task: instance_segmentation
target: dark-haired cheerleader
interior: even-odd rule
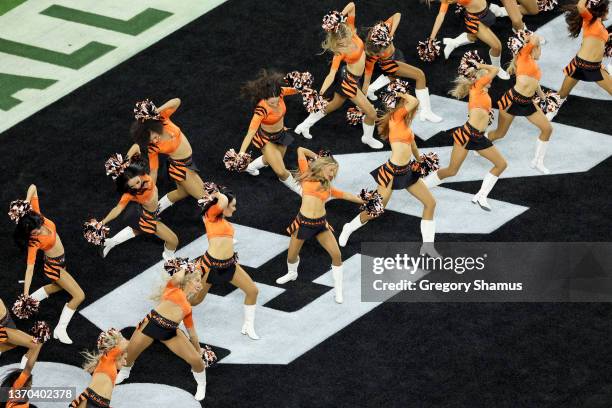
[[[20,249],[27,250],[27,266],[25,274],[24,288],[23,293],[29,296],[37,252],[41,249],[44,253],[44,275],[53,282],[36,290],[31,296],[40,302],[49,296],[62,290],[66,290],[71,295],[71,300],[64,306],[58,323],[53,332],[54,338],[65,344],[73,344],[66,331],[68,325],[78,306],[83,302],[85,295],[82,289],[73,277],[66,269],[66,263],[63,244],[53,222],[41,214],[36,185],[29,185],[25,201],[18,200],[12,203],[9,214],[11,218],[17,225],[14,235],[15,242]]]
[[[275,281],[279,284],[283,284],[298,278],[299,254],[305,241],[315,236],[321,246],[327,251],[331,258],[335,295],[335,300],[338,304],[343,302],[342,282],[343,274],[341,253],[333,233],[333,229],[327,222],[326,215],[325,202],[332,197],[360,204],[365,202],[354,194],[347,193],[332,187],[331,183],[337,174],[339,166],[336,160],[330,155],[321,157],[308,149],[299,146],[297,151],[299,168],[299,175],[297,179],[302,185],[303,190],[301,207],[297,216],[291,225],[287,228],[287,232],[291,237],[287,258],[288,273]],[[312,160],[309,165],[308,159]]]
[[[211,189],[199,203],[202,208],[203,220],[206,230],[206,234],[208,241],[208,247],[205,254],[196,259],[196,264],[202,275],[202,290],[195,298],[193,305],[201,303],[211,287],[216,284],[230,283],[244,292],[244,320],[241,332],[254,340],[260,339],[254,328],[256,304],[258,293],[258,288],[245,270],[239,265],[237,254],[234,250],[234,228],[228,220],[236,210],[236,196],[231,190],[225,187],[218,188],[213,184],[208,184]]]
[[[355,4],[351,2],[341,12],[335,11],[329,13],[324,17],[322,26],[327,35],[322,45],[323,50],[334,54],[330,70],[321,87],[320,94],[325,94],[329,91],[333,94],[333,98],[323,112],[313,112],[300,124],[293,130],[308,139],[312,138],[309,129],[326,115],[340,108],[344,103],[346,99],[350,99],[365,115],[362,125],[363,129],[362,143],[366,144],[372,148],[379,149],[383,147],[383,143],[374,138],[375,122],[377,117],[375,108],[360,89],[360,84],[365,68],[365,55],[363,42],[356,33],[355,22]]]
[[[414,116],[419,103],[416,98],[406,93],[395,93],[387,96],[384,100],[387,112],[379,121],[379,132],[382,138],[388,140],[392,148],[391,156],[388,162],[371,172],[378,185],[378,192],[382,195],[384,207],[391,197],[393,190],[406,190],[423,204],[423,210],[421,224],[421,233],[424,244],[434,242],[435,232],[435,223],[433,219],[436,202],[430,191],[421,179],[420,173],[412,170],[409,164],[412,154],[418,162],[421,157],[414,138],[414,134],[410,128],[410,124]],[[339,245],[345,247],[351,234],[373,218],[363,211],[351,221],[345,224],[339,238]]]
[[[144,351],[156,340],[161,342],[176,355],[189,364],[197,384],[195,399],[199,401],[205,399],[206,385],[206,377],[205,364],[202,358],[203,350],[200,346],[192,315],[192,301],[202,289],[200,273],[195,268],[193,264],[171,270],[167,266],[170,262],[166,261],[165,268],[170,276],[157,293],[152,298],[159,303],[138,325],[129,341],[127,348],[127,358],[114,383],[119,384],[129,377],[134,363],[140,355]],[[189,339],[178,326],[183,321],[189,335]]]
[[[523,116],[541,130],[536,147],[535,155],[530,166],[545,174],[550,174],[549,170],[545,167],[543,162],[552,132],[552,126],[542,111],[534,102],[534,96],[538,93],[542,99],[546,98],[539,84],[542,74],[536,62],[541,53],[539,37],[525,32],[519,32],[510,43],[514,57],[507,72],[516,75],[516,84],[504,94],[498,102],[499,112],[498,124],[497,128],[487,133],[489,140],[494,141],[504,137],[516,116]]]
[[[612,96],[612,80],[609,74],[602,66],[606,42],[608,41],[609,35],[607,30],[603,23],[607,18],[609,10],[609,0],[581,0],[576,3],[562,7],[566,12],[566,19],[571,37],[577,38],[582,30],[583,39],[580,49],[574,59],[564,69],[565,77],[559,93],[562,105],[578,81],[595,82]],[[551,120],[556,116],[558,110],[546,113],[547,118]]]
[[[500,174],[506,169],[507,163],[501,154],[484,134],[489,123],[492,104],[488,89],[499,68],[494,66],[477,63],[474,67],[464,72],[455,80],[456,86],[450,93],[459,100],[469,95],[468,107],[469,111],[469,119],[464,125],[452,130],[454,142],[449,165],[431,174],[425,178],[425,184],[430,188],[440,185],[443,179],[456,175],[466,157],[469,150],[476,150],[482,156],[493,163],[493,167],[484,177],[481,188],[472,200],[473,204],[478,204],[483,210],[492,211],[487,199],[488,195],[496,183]]]
[[[135,118],[130,130],[133,140],[137,144],[135,152],[140,153],[139,146],[147,146],[151,179],[156,184],[159,161],[158,154],[168,155],[168,175],[176,184],[176,189],[162,197],[159,201],[159,209],[160,213],[178,201],[190,196],[198,200],[203,194],[203,182],[199,174],[199,170],[193,160],[192,155],[192,148],[188,140],[179,127],[169,119],[182,103],[178,97],[168,101],[158,108],[149,99],[137,103],[134,110]]]
[[[291,174],[286,168],[283,160],[287,147],[295,140],[288,132],[284,125],[284,116],[286,112],[286,106],[284,100],[285,96],[297,94],[297,89],[283,86],[284,82],[284,76],[277,72],[262,70],[258,77],[254,80],[246,83],[242,90],[242,96],[252,101],[255,106],[254,114],[247,133],[244,138],[239,153],[245,153],[252,142],[257,148],[261,149],[262,155],[250,163],[246,171],[250,174],[255,176],[259,174],[259,169],[269,165],[282,183],[296,193],[301,194],[300,186],[296,183]]]
[[[96,352],[86,352],[82,353],[86,359],[83,369],[92,375],[92,377],[87,389],[71,402],[70,408],[109,408],[116,377],[118,372],[124,365],[126,361],[128,342],[117,329],[110,329],[101,333],[98,338]]]
[[[25,333],[17,328],[11,317],[9,310],[6,307],[1,298],[0,299],[0,355],[4,352],[11,350],[17,347],[23,347],[29,350],[27,352],[22,358],[20,368],[24,368],[28,360],[33,358],[34,354],[37,355],[43,343],[39,343],[30,335]]]
[[[502,43],[490,27],[496,23],[496,17],[508,16],[504,8],[493,4],[488,4],[486,0],[440,0],[441,5],[431,33],[430,38],[436,38],[437,34],[443,23],[449,4],[457,4],[465,8],[464,22],[466,31],[455,38],[444,38],[443,41],[445,45],[444,54],[447,59],[455,48],[467,44],[475,42],[477,38],[490,47],[489,54],[491,60],[491,64],[499,69],[497,75],[500,79],[506,80],[510,79],[509,74],[501,68],[501,59]],[[429,4],[433,0],[427,0]]]
[[[106,161],[107,174],[114,179],[118,192],[122,194],[119,202],[106,216],[100,223],[104,225],[116,218],[127,209],[126,219],[129,226],[124,228],[114,236],[105,240],[101,255],[105,257],[112,248],[134,237],[139,233],[154,234],[164,241],[164,250],[162,255],[165,260],[172,258],[178,245],[178,236],[159,219],[158,202],[158,191],[153,179],[146,171],[146,163],[131,151],[127,155],[133,154],[131,159],[123,160],[122,155],[116,154]]]

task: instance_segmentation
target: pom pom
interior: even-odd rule
[[[106,238],[110,230],[110,228],[95,219],[92,219],[84,223],[83,228],[83,234],[86,241],[92,244],[97,245],[103,245]]]
[[[544,113],[556,112],[560,107],[563,102],[561,97],[557,92],[550,90],[544,92],[546,97],[542,100],[537,94],[534,98],[534,102],[539,105]]]
[[[420,173],[422,178],[433,172],[439,169],[439,158],[437,154],[433,152],[431,152],[420,156],[421,162],[413,159],[409,163],[412,171]]]
[[[126,159],[124,160],[122,155],[118,153],[114,153],[105,163],[106,175],[110,175],[113,180],[116,180],[125,170],[130,164],[130,160]]]
[[[241,172],[245,171],[252,159],[251,155],[245,152],[243,153],[236,153],[233,148],[225,153],[223,160],[225,166],[227,170]]]
[[[346,119],[349,125],[356,126],[362,123],[365,116],[365,114],[357,107],[349,107],[346,113]]]
[[[310,89],[314,81],[313,75],[311,73],[307,72],[292,71],[285,76],[284,79],[290,87],[292,87],[299,91],[302,91],[306,89]]]
[[[609,33],[608,39],[605,45],[605,56],[609,58],[612,58],[612,33]],[[612,74],[612,73],[608,73],[611,74]]]
[[[158,113],[157,108],[153,102],[148,99],[143,100],[145,101],[140,101],[135,104],[134,113],[135,119],[143,122],[150,119],[158,120],[162,120],[162,116]]]
[[[320,149],[318,153],[318,156],[319,158],[324,157],[332,157],[332,154],[330,150],[324,149]]]
[[[409,93],[410,84],[406,81],[395,79],[388,84],[384,94],[382,95],[381,100],[384,105],[388,110],[393,109],[396,107],[399,96],[399,94],[405,94]]]
[[[218,360],[217,356],[211,348],[210,346],[206,345],[204,345],[201,349],[202,356],[205,366],[205,368],[209,368],[215,365]]]
[[[601,2],[603,0],[587,0],[586,5],[587,8],[590,9],[597,7]]]
[[[439,56],[441,52],[441,42],[438,40],[429,38],[425,41],[419,41],[417,47],[417,52],[420,59],[425,62],[431,62],[435,60]]]
[[[203,184],[204,196],[198,200],[198,205],[203,209],[216,199],[216,198],[212,196],[214,193],[219,191],[218,186],[213,182],[206,182]]]
[[[20,319],[27,319],[31,318],[34,314],[38,313],[40,302],[32,297],[20,294],[12,307],[12,311],[15,316]]]
[[[359,196],[365,203],[360,206],[360,210],[366,212],[368,216],[373,217],[379,217],[384,211],[383,199],[381,195],[375,190],[370,191],[362,189]]]
[[[489,110],[489,115],[488,126],[491,126],[494,122],[495,119],[494,112],[491,108],[491,110]]]
[[[107,339],[121,335],[120,331],[114,328],[111,328],[106,331],[101,332],[98,337],[97,342],[97,348],[100,352],[105,353],[114,347],[109,346]]]
[[[558,0],[537,0],[537,4],[539,12],[549,11],[553,10],[557,5],[558,4]]]
[[[180,272],[181,269],[184,269],[187,274],[194,272],[196,267],[195,263],[190,262],[188,258],[172,258],[174,259],[167,260],[164,264],[164,268],[167,273],[172,276],[176,273]]]
[[[529,30],[520,30],[508,39],[507,46],[514,56],[526,45],[529,39],[533,32]]]
[[[304,106],[309,113],[324,112],[329,102],[321,95],[317,91],[307,88],[302,91],[301,92]]]
[[[390,29],[388,25],[384,22],[380,22],[373,27],[370,32],[369,39],[373,44],[382,48],[387,48],[391,44],[393,40],[393,36],[391,36]]]
[[[347,17],[341,13],[337,11],[331,11],[324,16],[322,24],[322,28],[327,32],[331,32],[335,33],[339,30],[340,25],[346,21]]]
[[[50,328],[48,324],[44,321],[36,321],[31,329],[31,333],[34,338],[35,343],[39,344],[47,342],[50,338]]]
[[[467,51],[463,56],[460,62],[458,69],[458,74],[465,77],[470,78],[474,77],[478,70],[478,64],[484,64],[484,60],[481,58],[476,50],[471,51]]]
[[[18,224],[19,220],[28,213],[32,211],[32,208],[30,203],[24,200],[15,200],[10,203],[9,208],[8,214],[10,219],[16,224]]]

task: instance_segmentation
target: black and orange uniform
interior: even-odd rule
[[[484,135],[484,130],[477,130],[468,120],[464,125],[450,130],[453,136],[454,142],[459,144],[468,150],[482,150],[493,146],[492,142]],[[491,113],[492,103],[490,96],[483,88],[493,80],[489,75],[485,75],[476,81],[469,91],[469,95],[468,110],[479,108]]]
[[[159,112],[163,120],[163,128],[165,132],[171,136],[171,140],[162,140],[157,143],[149,143],[148,150],[149,166],[151,170],[157,170],[159,167],[159,153],[163,154],[170,155],[176,151],[185,137],[180,128],[171,121],[170,116],[176,111],[172,107]],[[177,182],[181,182],[186,179],[187,169],[191,170],[195,172],[200,172],[193,160],[192,154],[189,157],[181,159],[174,159],[168,156],[168,174],[171,179]]]
[[[498,102],[498,108],[514,116],[529,116],[538,111],[533,100],[535,93],[530,96],[526,96],[519,93],[515,88],[511,88],[504,94]],[[537,63],[531,55],[534,45],[533,43],[527,43],[518,53],[516,57],[515,64],[516,77],[523,75],[533,78],[539,81],[542,75]]]
[[[496,16],[490,10],[488,4],[486,4],[484,9],[478,12],[471,13],[466,10],[464,12],[464,26],[467,33],[477,34],[480,22],[488,27],[490,27],[496,23]],[[441,0],[440,12],[445,13],[447,12],[449,4],[447,0]],[[458,4],[466,8],[469,7],[473,0],[457,0],[457,4]]]
[[[331,68],[335,70],[340,70],[340,75],[336,75],[334,82],[330,88],[332,91],[349,98],[355,97],[359,88],[363,73],[352,73],[347,70],[347,65],[354,64],[360,61],[364,57],[365,53],[364,43],[356,33],[355,24],[355,16],[348,16],[346,23],[353,31],[351,39],[351,43],[356,46],[356,50],[350,53],[342,53],[334,56],[332,63]],[[342,62],[342,68],[340,66]]]
[[[238,261],[238,254],[236,253],[229,259],[220,260],[212,257],[207,250],[204,255],[196,258],[195,262],[201,273],[202,279],[208,273],[206,283],[211,284],[217,284],[229,282],[233,279],[236,269],[236,265]],[[223,209],[217,204],[213,204],[206,212],[203,217],[203,221],[206,229],[206,233],[209,243],[212,238],[219,237],[234,238],[234,229],[230,222],[222,216]]]
[[[374,170],[370,173],[377,183],[382,186],[387,187],[392,181],[392,190],[398,190],[405,189],[417,182],[420,178],[420,172],[415,169],[411,169],[410,164],[400,165],[394,164],[390,160]],[[405,107],[403,106],[391,114],[389,122],[389,143],[403,143],[411,145],[414,140],[414,134],[412,130],[406,123],[405,119],[408,113]]]
[[[28,399],[26,397],[21,399],[17,399],[9,398],[6,404],[6,408],[29,408],[30,406]],[[24,372],[22,372],[12,385],[11,390],[14,392],[23,388],[28,381],[30,377],[30,375]]]
[[[114,386],[117,373],[116,362],[117,358],[124,352],[119,347],[115,347],[103,355],[93,373],[93,375],[101,373],[106,374],[111,380]],[[77,408],[83,401],[87,401],[86,408],[106,408],[110,407],[110,399],[105,398],[96,393],[92,388],[89,387],[75,399],[71,403],[70,408]]]
[[[48,235],[44,235],[40,234],[36,236],[31,236],[28,244],[27,261],[27,265],[35,265],[37,251],[41,250],[45,252],[53,248],[56,242],[57,236],[56,227],[53,222],[41,214],[38,197],[32,197],[30,204],[33,210],[34,211],[43,217],[43,224],[51,233]],[[45,276],[54,281],[60,279],[60,270],[66,268],[65,254],[61,255],[53,258],[44,256],[44,272]]]
[[[157,194],[157,188],[148,174],[141,176],[143,186],[137,194],[125,193],[122,195],[118,205],[124,208],[133,201],[135,204],[131,206],[126,213],[125,218],[129,226],[133,228],[149,234],[155,234],[157,230],[157,222],[160,220],[157,209],[153,211],[146,210],[143,205],[149,202],[153,196]]]
[[[565,75],[581,81],[592,82],[597,82],[604,79],[601,71],[602,65],[602,61],[588,61],[576,56],[564,69]],[[593,17],[589,10],[585,8],[580,14],[583,20],[582,24],[583,38],[592,37],[601,40],[601,47],[604,48],[609,36],[608,31],[599,17],[596,21],[592,21]]]
[[[253,144],[260,149],[270,142],[276,144],[284,146],[288,146],[293,142],[294,138],[284,128],[280,131],[275,133],[266,132],[261,126],[261,124],[271,126],[276,124],[283,119],[286,113],[286,106],[284,100],[285,96],[293,95],[298,93],[295,88],[287,87],[282,87],[279,97],[279,103],[276,109],[272,108],[264,99],[260,100],[255,108],[253,117],[249,126],[249,131],[256,130],[253,140]]]
[[[297,232],[297,238],[301,240],[307,240],[326,230],[335,231],[327,221],[326,216],[314,219],[306,217],[300,211],[286,231],[290,236]],[[331,197],[340,198],[344,197],[344,192],[333,187],[325,189],[319,181],[313,180],[304,180],[301,184],[303,193],[302,196],[314,196],[318,198],[324,203]],[[298,164],[300,172],[306,172],[308,169],[308,161],[305,159],[299,159]]]
[[[142,329],[142,333],[156,340],[164,341],[172,338],[177,335],[178,326],[180,322],[176,322],[166,318],[160,314],[153,308],[150,313],[139,323],[138,328]],[[167,284],[162,296],[162,300],[167,300],[179,306],[183,312],[183,321],[186,328],[191,329],[194,325],[191,306],[183,290],[173,284],[171,280]]]
[[[372,76],[376,64],[383,73],[388,76],[394,76],[399,68],[397,61],[406,62],[403,53],[391,43],[387,48],[376,55],[368,55],[366,58],[365,73],[370,76]],[[385,24],[391,29],[393,17],[391,17],[385,21]]]
[[[8,341],[8,337],[7,333],[6,328],[15,329],[16,329],[16,326],[14,322],[11,317],[9,310],[7,309],[5,314],[4,316],[0,318],[0,344],[5,343]]]

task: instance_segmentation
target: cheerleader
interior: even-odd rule
[[[24,369],[28,360],[33,360],[35,355],[37,356],[43,343],[39,343],[31,336],[18,329],[11,317],[10,313],[5,306],[5,305],[0,297],[0,355],[4,352],[11,350],[17,347],[23,347],[28,349],[27,353],[22,358],[20,368]]]
[[[488,90],[493,79],[498,73],[499,67],[477,63],[475,66],[455,79],[456,87],[449,93],[458,99],[462,99],[469,94],[469,117],[465,125],[453,129],[453,135],[454,143],[451,155],[449,166],[433,173],[425,178],[425,184],[430,188],[440,185],[443,179],[456,175],[467,155],[468,150],[476,150],[482,156],[492,162],[493,167],[484,177],[481,188],[472,200],[473,204],[478,204],[483,210],[492,211],[488,202],[487,197],[497,181],[499,176],[505,169],[507,165],[505,160],[501,154],[484,134],[489,122],[492,105]]]
[[[165,263],[164,268],[168,271],[167,282],[160,288],[160,292],[152,298],[160,303],[140,322],[129,341],[127,348],[127,357],[116,378],[115,384],[119,384],[129,377],[134,363],[140,355],[144,351],[156,340],[161,342],[176,355],[189,364],[197,384],[196,400],[200,401],[204,399],[206,390],[206,376],[205,365],[201,356],[204,351],[200,346],[192,315],[191,301],[202,289],[200,274],[192,263],[175,262],[178,260],[170,260]],[[189,338],[178,327],[182,320],[187,330]]]
[[[105,240],[102,250],[102,257],[105,257],[112,248],[132,238],[141,233],[154,234],[164,241],[164,249],[161,256],[166,260],[172,258],[178,245],[178,238],[175,233],[162,222],[159,217],[158,191],[153,176],[146,173],[146,164],[137,154],[135,149],[131,149],[128,153],[128,160],[123,160],[120,154],[115,154],[106,162],[107,174],[113,178],[118,192],[122,194],[118,203],[106,216],[100,223],[105,225],[116,218],[128,208],[126,218],[129,225],[114,236]]]
[[[27,362],[20,369],[11,371],[1,380],[0,389],[5,390],[1,393],[7,396],[5,408],[28,408],[31,406],[27,397],[21,398],[13,398],[19,396],[20,392],[31,389],[33,379],[32,372],[43,344],[34,343],[33,338],[18,330],[9,328],[4,328],[0,325],[0,347],[3,343],[2,339],[3,333],[3,329],[7,329],[6,334],[8,333],[8,340],[10,344],[16,344],[31,348],[28,354]],[[28,345],[19,343],[30,343]]]
[[[578,3],[562,7],[566,12],[566,19],[571,37],[578,37],[582,29],[583,39],[580,49],[574,59],[564,69],[565,77],[559,93],[562,105],[578,81],[595,82],[612,96],[612,81],[608,72],[601,66],[604,55],[605,45],[609,37],[608,32],[602,21],[607,19],[609,8],[609,0],[579,0]],[[551,120],[556,116],[558,110],[546,113],[547,118]]]
[[[338,162],[330,155],[321,157],[308,149],[299,146],[297,152],[298,156],[299,172],[298,180],[302,185],[302,203],[298,214],[294,221],[287,229],[287,233],[291,236],[287,259],[288,273],[275,281],[279,284],[283,284],[298,278],[299,253],[305,241],[315,236],[319,243],[329,254],[332,262],[331,266],[335,292],[335,300],[338,304],[343,302],[342,284],[343,274],[341,254],[338,244],[333,234],[333,229],[327,222],[326,215],[325,202],[332,197],[360,204],[365,202],[354,194],[346,193],[333,187],[331,183],[338,173]],[[313,160],[309,165],[308,159]]]
[[[416,89],[415,94],[419,101],[420,109],[419,117],[421,121],[427,120],[435,123],[440,122],[442,118],[434,114],[431,109],[430,97],[424,72],[420,69],[406,63],[402,52],[393,45],[393,38],[401,18],[401,13],[396,13],[384,22],[380,22],[368,31],[365,47],[367,57],[365,68],[365,75],[362,90],[372,101],[377,99],[374,92],[391,82],[389,77],[401,77],[416,80]],[[372,75],[376,62],[384,74],[378,77],[374,83],[370,85]]]
[[[498,124],[497,128],[487,133],[486,136],[491,142],[504,137],[516,116],[524,116],[541,131],[537,141],[535,155],[530,166],[545,174],[550,174],[549,170],[545,167],[543,162],[552,132],[552,126],[542,111],[533,101],[536,91],[542,100],[546,97],[539,84],[542,74],[536,62],[541,55],[540,40],[539,36],[524,32],[519,32],[509,43],[514,56],[508,70],[509,74],[516,75],[516,84],[504,94],[498,102],[499,111]]]
[[[236,198],[234,193],[226,187],[217,188],[214,184],[208,184],[212,190],[199,202],[202,208],[203,220],[208,241],[208,248],[204,254],[195,260],[197,266],[201,273],[202,281],[202,289],[194,299],[194,305],[201,303],[211,287],[216,284],[222,284],[228,282],[242,290],[245,294],[244,305],[244,320],[241,332],[254,340],[260,339],[254,329],[256,303],[258,294],[258,288],[248,274],[238,263],[238,257],[233,247],[234,228],[228,220],[236,210]]]
[[[389,141],[392,150],[390,160],[370,173],[378,185],[378,192],[383,198],[384,207],[391,197],[393,190],[406,190],[423,204],[423,210],[421,224],[421,231],[423,242],[428,243],[434,242],[435,232],[435,223],[433,219],[436,202],[429,190],[420,177],[420,173],[412,170],[409,164],[412,154],[418,162],[422,160],[414,138],[414,132],[409,128],[419,103],[416,98],[406,93],[392,93],[385,95],[383,101],[387,109],[386,113],[379,121],[379,133],[383,139]],[[373,218],[363,211],[351,221],[343,226],[339,239],[340,246],[345,247],[351,234]]]
[[[379,149],[383,147],[382,143],[373,137],[375,128],[376,112],[372,105],[361,90],[359,84],[365,69],[365,55],[363,42],[356,33],[355,22],[355,5],[352,1],[340,12],[334,11],[329,13],[324,17],[322,26],[326,33],[326,38],[322,44],[323,50],[334,54],[330,70],[321,87],[320,94],[324,95],[329,91],[333,94],[333,98],[324,111],[311,113],[304,121],[295,128],[294,132],[306,138],[311,140],[310,128],[326,115],[340,108],[348,97],[365,115],[362,125],[363,129],[362,143],[366,144],[372,148]]]
[[[467,44],[473,43],[478,39],[490,47],[489,54],[492,65],[498,68],[497,76],[502,80],[506,80],[510,79],[509,74],[500,67],[502,46],[500,41],[490,27],[495,24],[496,17],[508,16],[506,10],[502,7],[492,4],[489,5],[486,0],[440,0],[441,5],[430,36],[432,39],[436,38],[437,34],[443,23],[449,4],[457,4],[465,8],[464,16],[465,32],[454,38],[444,38],[443,41],[445,45],[444,53],[447,60],[455,48]],[[429,5],[433,0],[428,0]]]
[[[71,299],[63,308],[58,323],[53,332],[53,337],[65,344],[73,344],[66,331],[68,325],[77,308],[85,298],[85,294],[74,278],[66,269],[66,262],[63,244],[53,222],[41,214],[36,185],[29,185],[25,201],[20,200],[12,202],[9,214],[11,218],[17,225],[14,235],[14,239],[18,247],[27,251],[27,265],[25,275],[23,295],[29,296],[37,252],[41,249],[44,253],[44,275],[53,282],[46,285],[33,292],[31,297],[39,301],[43,300],[55,293],[65,289],[70,295]]]
[[[288,132],[284,125],[284,116],[286,112],[286,106],[284,100],[285,96],[297,94],[296,88],[282,87],[284,80],[280,73],[263,70],[255,80],[246,83],[242,90],[242,96],[250,100],[256,105],[248,131],[244,138],[239,153],[245,153],[251,143],[261,150],[262,155],[250,163],[245,171],[256,177],[259,173],[259,169],[269,165],[282,183],[296,193],[301,194],[299,186],[286,168],[283,160],[288,146],[293,142],[294,138]]]
[[[91,407],[102,408],[106,408],[110,407],[110,402],[116,379],[118,370],[122,368],[126,361],[126,354],[128,342],[117,329],[110,329],[99,335],[97,343],[97,352],[84,352],[83,354],[86,359],[83,369],[92,375],[89,385],[86,390],[82,393],[71,403],[70,408],[86,408]]]

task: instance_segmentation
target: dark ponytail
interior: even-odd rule
[[[565,13],[565,19],[568,25],[568,30],[570,33],[570,37],[577,38],[582,30],[582,20],[576,3],[563,6],[561,8]],[[609,0],[601,0],[599,4],[592,8],[587,8],[593,17],[588,23],[590,25],[607,14],[609,6]]]
[[[228,205],[236,198],[235,193],[229,188],[224,186],[220,186],[219,188],[219,192],[227,197],[228,201]],[[218,202],[218,198],[214,198],[202,208],[202,216],[206,215],[207,211]],[[220,215],[221,218],[224,215]]]
[[[134,177],[141,176],[147,174],[147,163],[142,159],[131,161],[129,166],[125,170],[125,171],[118,176],[115,181],[118,193],[128,193],[133,195],[137,195],[142,193],[144,189],[137,190],[129,186],[128,181]]]
[[[28,213],[20,218],[20,219],[13,234],[14,241],[19,248],[25,252],[33,239],[31,236],[31,232],[35,229],[39,228],[43,225],[44,221],[43,216],[33,210]]]
[[[241,89],[241,97],[251,101],[255,106],[260,100],[281,96],[282,86],[285,86],[284,76],[276,71],[270,71],[262,69],[256,79],[246,82]]]
[[[130,134],[134,142],[142,148],[147,146],[150,141],[150,132],[152,131],[159,134],[163,134],[163,121],[154,119],[148,119],[144,121],[136,120],[131,124],[130,130]]]

